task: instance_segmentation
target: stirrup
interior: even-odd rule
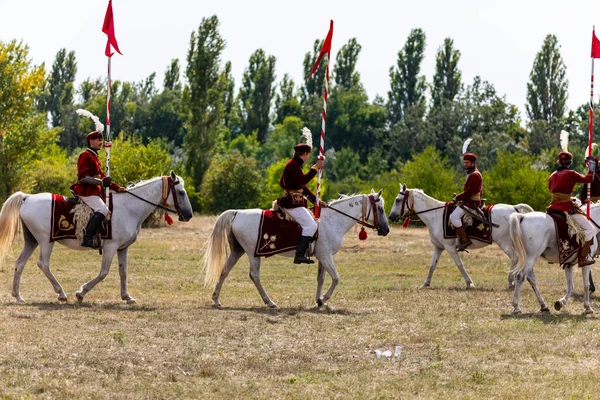
[[[472,241],[469,239],[466,240],[468,241],[463,242],[459,240],[459,244],[456,248],[457,251],[466,251],[467,247],[471,245],[472,245]]]
[[[581,267],[594,264],[595,262],[595,260],[590,260],[587,258],[583,258],[585,259],[578,259],[578,263],[579,267]]]
[[[296,264],[312,264],[316,263],[312,260],[304,256],[300,257],[295,257],[293,263]]]

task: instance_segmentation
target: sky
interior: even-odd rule
[[[179,0],[113,0],[116,36],[123,56],[114,55],[112,65],[113,80],[139,81],[156,71],[158,85],[162,86],[164,72],[172,59],[179,58],[183,69],[191,33],[198,29],[203,17],[219,16],[221,36],[227,41],[221,60],[231,61],[237,90],[251,54],[259,48],[276,57],[277,83],[287,72],[298,85],[304,78],[302,64],[305,53],[311,51],[314,39],[325,39],[331,18],[335,24],[332,45],[333,65],[338,49],[354,37],[363,48],[356,66],[371,101],[377,94],[385,98],[390,87],[389,71],[412,28],[422,28],[426,35],[426,49],[421,71],[431,83],[435,68],[435,55],[446,37],[453,38],[455,47],[461,52],[459,64],[464,83],[471,84],[476,74],[493,84],[498,94],[519,108],[525,119],[526,87],[534,60],[548,34],[556,34],[567,70],[569,85],[567,105],[571,110],[589,101],[591,66],[591,33],[594,25],[600,26],[600,0],[543,1],[531,0],[446,0],[414,1],[352,0],[306,1],[238,0],[189,1]],[[107,61],[104,52],[107,36],[100,32],[108,0],[0,0],[0,41],[23,40],[30,48],[30,56],[35,65],[44,62],[49,71],[59,49],[75,50],[78,64],[77,84],[86,79],[106,76]]]

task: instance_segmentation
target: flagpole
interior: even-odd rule
[[[590,91],[589,114],[589,129],[588,152],[588,156],[592,155],[593,129],[593,112],[594,84],[594,65],[595,55],[596,54],[592,53],[591,62],[591,87]],[[587,185],[587,217],[589,221],[590,219],[591,187],[591,183]],[[593,38],[595,35],[595,26],[593,26]],[[593,172],[592,183],[596,172]],[[593,42],[591,46],[594,46]]]
[[[108,56],[108,62],[107,85],[107,106],[106,129],[105,147],[106,153],[106,176],[110,176],[110,161],[111,145],[107,145],[107,142],[110,143],[110,108],[111,86],[111,56]],[[110,195],[110,187],[105,187],[105,202],[108,206]]]
[[[321,133],[319,151],[319,159],[324,159],[324,144],[326,121],[328,94],[329,67],[329,53],[327,53],[327,58],[326,71],[324,93],[322,117]],[[318,219],[320,215],[319,201],[321,197],[321,188],[322,168],[319,168],[318,172],[316,193],[315,216]]]

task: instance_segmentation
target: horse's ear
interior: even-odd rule
[[[170,176],[172,180],[176,180],[176,175],[172,169],[170,172]]]
[[[407,185],[403,184],[402,191],[405,192],[406,190],[406,186]]]
[[[379,189],[381,190],[377,193],[377,197],[380,198],[382,194],[382,190],[384,189]]]
[[[371,194],[375,194],[375,192],[373,188],[372,187],[370,195]]]

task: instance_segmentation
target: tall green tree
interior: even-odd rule
[[[290,78],[289,74],[285,73],[279,85],[279,91],[275,97],[275,124],[281,124],[286,117],[293,116],[299,117],[301,114],[301,107],[295,89],[295,82]]]
[[[426,37],[424,32],[421,28],[416,28],[411,31],[403,48],[399,51],[396,65],[390,68],[390,90],[388,93],[388,117],[391,124],[394,124],[404,118],[411,108],[415,110],[411,114],[418,118],[422,118],[425,112],[425,101],[426,81],[424,75],[420,75],[426,42]]]
[[[256,130],[259,142],[264,143],[268,133],[271,101],[274,95],[275,87],[275,70],[276,58],[273,56],[268,56],[262,49],[258,49],[251,55],[248,66],[244,72],[238,97],[240,114],[241,128],[241,133],[249,134]]]
[[[432,104],[434,108],[440,106],[445,100],[452,102],[458,94],[461,88],[461,72],[458,68],[458,63],[460,59],[460,51],[454,48],[454,41],[450,38],[446,38],[443,44],[438,50],[436,57],[436,66],[431,89]]]
[[[235,101],[235,84],[232,73],[232,65],[229,60],[225,65],[220,78],[223,89],[223,125],[231,131],[235,129],[235,127],[240,125],[236,112]]]
[[[545,37],[541,50],[536,55],[527,85],[527,97],[526,110],[528,118],[532,121],[538,120],[542,120],[546,121],[556,128],[564,116],[566,111],[566,102],[568,95],[568,81],[566,78],[566,66],[560,53],[560,46],[555,35],[550,34]]]
[[[216,15],[203,19],[197,31],[192,33],[187,58],[186,76],[188,83],[184,90],[183,101],[189,116],[186,126],[187,133],[184,139],[184,146],[186,153],[185,165],[189,175],[193,178],[196,185],[200,184],[209,165],[213,149],[218,139],[222,124],[223,94],[223,89],[220,84],[220,76],[221,54],[226,44],[219,32],[219,21]]]
[[[165,72],[163,84],[164,89],[179,91],[181,90],[180,76],[180,72],[179,59],[173,59]]]
[[[335,84],[340,87],[349,90],[356,88],[360,85],[360,76],[356,69],[356,65],[362,46],[357,42],[356,38],[352,38],[347,43],[342,46],[337,54],[333,71],[333,75],[335,79]]]
[[[327,57],[323,57],[315,73],[308,79],[303,79],[303,84],[300,88],[300,103],[302,107],[302,113],[301,118],[309,129],[313,132],[313,140],[318,137],[321,124],[321,116],[323,105],[323,96],[325,84],[326,68],[328,62]],[[303,77],[308,78],[310,72],[320,53],[320,50],[323,44],[323,40],[316,39],[313,45],[312,51],[305,54],[303,62]]]

